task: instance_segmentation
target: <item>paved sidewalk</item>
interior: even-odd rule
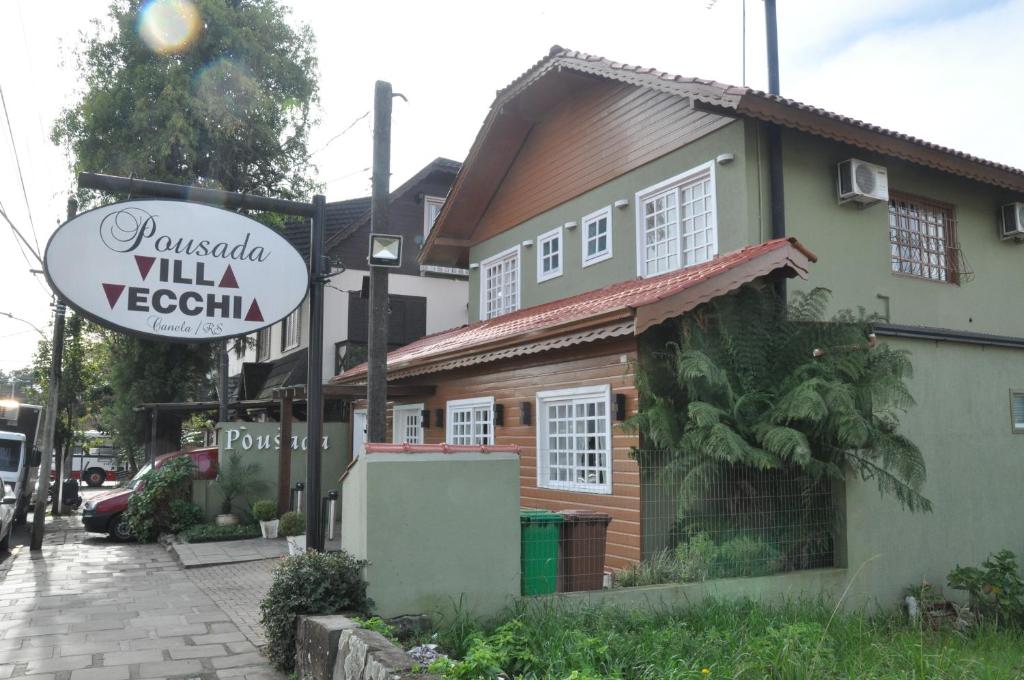
[[[259,604],[271,586],[273,569],[280,563],[280,559],[273,559],[191,569],[186,572],[189,579],[211,598],[229,617],[251,644],[261,648],[267,641],[260,620]]]
[[[26,548],[19,548],[0,584],[0,678],[30,678],[34,680],[142,680],[152,678],[203,678],[207,680],[281,680],[227,612],[188,577],[171,554],[159,545],[114,544],[105,538],[85,534],[76,516],[47,524],[47,539],[40,557],[32,556]]]
[[[189,568],[247,562],[281,557],[288,554],[287,541],[283,538],[269,540],[261,538],[253,539],[199,543],[175,543],[170,547],[183,567]]]

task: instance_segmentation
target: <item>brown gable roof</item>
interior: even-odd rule
[[[654,69],[631,65],[555,46],[549,54],[499,92],[453,185],[447,202],[420,254],[421,262],[429,261],[432,253],[468,247],[465,229],[478,221],[531,127],[531,122],[513,114],[515,100],[544,76],[564,70],[622,82],[687,98],[694,107],[733,117],[744,116],[774,123],[1010,190],[1024,192],[1024,170],[980,158],[972,155],[786,98],[745,87],[739,87],[704,79],[679,76]]]
[[[783,269],[787,274],[804,277],[815,257],[794,238],[782,238],[751,246],[719,256],[707,262],[656,276],[625,281],[428,336],[389,353],[387,359],[388,372],[392,378],[439,371],[622,335],[637,334],[755,279]],[[361,364],[332,379],[332,383],[357,383],[366,380],[366,364]]]

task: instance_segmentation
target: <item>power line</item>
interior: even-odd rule
[[[362,120],[368,117],[371,112],[368,110],[354,120],[344,129],[339,133],[331,138],[324,144],[316,150],[307,155],[306,160],[326,149],[330,144],[346,134]]]
[[[19,249],[22,242],[25,245],[40,264],[42,264],[42,259],[38,253],[17,228],[8,216],[1,202],[0,205],[0,216],[2,216],[19,239]],[[25,257],[30,269],[33,268],[31,263]],[[24,254],[24,250],[22,250],[23,256]]]
[[[8,129],[15,161],[25,203],[31,229],[37,252],[40,248],[29,200],[17,149],[3,91],[1,84],[0,86],[0,103],[2,106],[6,123]]]

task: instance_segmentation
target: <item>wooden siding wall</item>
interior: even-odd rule
[[[423,403],[431,412],[430,427],[424,430],[425,443],[445,442],[445,426],[435,422],[435,409],[446,409],[446,401],[478,397],[494,397],[495,403],[504,405],[504,426],[495,428],[495,444],[519,444],[521,459],[521,506],[555,510],[590,509],[608,513],[612,518],[608,533],[606,568],[620,569],[641,559],[640,506],[641,502],[639,469],[630,456],[630,449],[637,445],[637,437],[623,432],[614,417],[614,395],[612,399],[612,494],[596,494],[543,489],[537,487],[536,430],[536,395],[538,391],[609,384],[612,394],[621,393],[627,397],[627,415],[633,414],[638,406],[633,372],[637,345],[632,337],[585,346],[404,381],[436,385],[437,392],[431,397],[403,400],[404,403]],[[532,425],[521,425],[521,406],[524,401],[532,403]],[[391,437],[389,408],[389,442]]]
[[[568,101],[550,112],[531,129],[517,156],[483,216],[473,236],[474,243],[479,243],[534,216],[672,151],[732,120],[718,115],[694,110],[685,99],[621,83],[596,81]]]

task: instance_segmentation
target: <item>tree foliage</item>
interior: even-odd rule
[[[796,293],[788,310],[768,286],[752,285],[707,304],[664,328],[650,340],[638,377],[643,407],[627,424],[642,433],[648,445],[675,452],[672,465],[683,481],[683,499],[698,499],[701,487],[736,475],[736,470],[797,470],[809,480],[842,479],[847,471],[876,482],[881,493],[893,495],[910,511],[929,511],[932,505],[921,493],[926,468],[919,448],[899,432],[900,414],[914,403],[905,383],[913,371],[908,354],[882,344],[871,346],[867,322],[847,311],[826,322],[825,313],[831,293],[821,287],[806,294]]]
[[[117,0],[110,5],[108,16],[83,43],[77,58],[83,89],[79,100],[61,114],[52,128],[52,140],[67,149],[74,172],[89,171],[297,199],[310,192],[307,140],[317,89],[313,36],[308,27],[292,27],[287,12],[277,0],[191,0],[200,17],[194,34],[175,49],[156,51],[139,36],[141,0]],[[127,451],[144,439],[144,427],[132,409],[141,402],[170,402],[211,396],[212,346],[159,343],[109,332],[105,333],[112,400],[107,414],[116,443]],[[79,200],[85,208],[113,199],[80,190]],[[265,214],[259,218],[271,224],[280,220]]]

